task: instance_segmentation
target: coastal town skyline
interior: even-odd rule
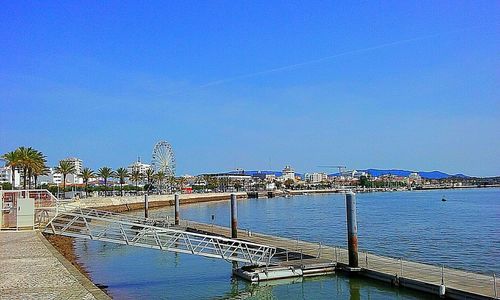
[[[432,168],[425,169],[416,167],[378,166],[356,166],[347,165],[341,160],[335,161],[333,160],[328,163],[321,163],[305,165],[303,168],[297,168],[298,172],[302,174],[311,173],[322,173],[330,175],[339,173],[338,167],[341,166],[344,171],[354,171],[359,170],[364,171],[368,170],[387,171],[399,171],[421,173],[431,173],[435,172],[445,174],[449,176],[460,176],[481,178],[498,177],[498,174],[485,175],[469,174],[461,170],[451,170]],[[283,160],[281,165],[275,165],[269,158],[267,168],[264,163],[256,164],[264,167],[259,168],[254,166],[245,166],[236,164],[226,167],[222,166],[211,169],[205,169],[201,168],[198,172],[191,172],[180,166],[180,171],[175,173],[175,176],[196,175],[211,173],[219,173],[239,171],[268,171],[279,172],[285,166],[297,166],[292,162]],[[116,165],[105,162],[99,162],[93,165],[86,163],[84,166],[93,169],[97,169],[104,166],[109,167],[113,169],[129,167],[135,163],[139,162],[150,166],[153,162],[151,152],[149,155],[145,154],[144,156],[138,155],[133,159],[117,163]],[[79,160],[81,165],[83,166],[83,161],[88,162],[85,158],[70,154],[59,158],[52,158],[49,156],[45,156],[48,167],[57,166],[60,161],[74,159]],[[7,162],[0,157],[0,166]],[[159,142],[167,143],[164,140]]]
[[[413,174],[418,174],[426,179],[442,179],[450,177],[461,178],[478,178],[499,177],[497,176],[471,176],[461,173],[447,173],[440,170],[422,170],[415,168],[410,169],[392,168],[375,168],[371,167],[359,168],[352,168],[342,165],[323,165],[305,170],[295,170],[292,164],[287,164],[282,168],[267,168],[262,169],[254,168],[245,168],[237,167],[229,169],[207,170],[197,173],[188,173],[180,174],[175,172],[176,165],[175,156],[172,150],[172,161],[166,162],[171,169],[173,163],[172,176],[183,177],[188,176],[199,176],[205,174],[238,174],[236,173],[247,174],[272,173],[280,175],[287,169],[291,170],[301,178],[306,179],[308,175],[312,175],[329,176],[340,176],[344,173],[358,173],[357,177],[364,176],[370,176],[391,175],[403,177],[407,177]],[[92,169],[96,170],[103,167],[107,168],[111,165],[105,163],[98,166],[87,166],[82,159],[72,156],[57,160],[56,163],[51,164],[47,157],[43,156],[46,162],[46,166],[50,171],[47,175],[56,174],[58,179],[55,181],[60,181],[61,174],[57,174],[55,170],[60,163],[64,161],[68,161],[75,165],[72,182],[75,183],[84,168]],[[122,168],[127,169],[129,174],[135,169],[139,170],[143,175],[147,169],[155,169],[154,153],[152,160],[144,159],[139,156],[134,161],[116,166],[112,166],[111,170]],[[0,158],[0,177],[10,178],[10,167],[8,167],[9,161],[4,158],[7,154]],[[155,147],[161,143],[164,143],[171,147],[166,141],[160,141]]]

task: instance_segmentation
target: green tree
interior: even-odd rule
[[[67,175],[71,174],[75,174],[76,170],[74,165],[68,161],[62,160],[56,168],[56,172],[57,172],[63,175],[63,194],[65,191],[66,183],[66,179]]]
[[[104,181],[104,194],[107,195],[107,184],[108,178],[112,177],[114,174],[113,170],[111,168],[107,167],[103,167],[99,169],[97,175],[103,179]]]
[[[48,175],[49,173],[49,168],[45,165],[45,161],[44,160],[43,164],[35,166],[32,173],[34,178],[34,185],[36,189],[37,187],[38,176],[44,175]]]
[[[277,189],[280,189],[282,186],[282,182],[278,180],[273,180],[274,183]]]
[[[184,177],[180,177],[176,179],[178,187],[179,190],[182,191],[182,189],[187,182],[187,179]]]
[[[366,176],[361,176],[359,180],[359,182],[360,186],[364,187],[368,187],[369,185],[369,178]]]
[[[239,191],[242,187],[242,185],[240,181],[235,181],[234,186],[234,188],[237,190],[235,191]]]
[[[23,181],[23,187],[25,190],[27,186],[31,188],[33,174],[34,172],[41,173],[46,169],[45,165],[46,161],[45,156],[39,151],[30,147],[20,147],[13,152],[11,152],[4,155],[9,165],[14,165],[13,173],[15,171],[15,167],[22,171]]]
[[[147,169],[145,173],[146,178],[147,182],[147,190],[146,188],[148,195],[151,188],[152,184],[155,174],[154,170],[152,169]]]
[[[29,189],[31,189],[32,185],[32,177],[34,178],[35,188],[37,183],[37,179],[39,175],[47,174],[48,170],[47,169],[45,156],[40,151],[33,149],[32,149],[29,154],[28,158],[27,159],[28,181]]]
[[[175,187],[176,183],[176,178],[173,176],[169,176],[167,180],[168,182],[169,187],[171,190]]]
[[[203,176],[206,183],[206,188],[211,190],[215,190],[219,185],[219,181],[215,176],[205,175],[204,176]]]
[[[6,162],[6,166],[11,168],[12,185],[14,185],[15,179],[15,172],[21,165],[21,158],[18,149],[15,150],[7,153],[1,156]]]
[[[155,175],[157,176],[155,176],[158,183],[158,187],[161,191],[163,184],[163,183],[166,177],[166,173],[162,171],[160,171]]]
[[[294,185],[294,180],[290,179],[286,179],[288,180],[285,180],[284,184],[288,190],[289,189]]]
[[[129,176],[127,169],[123,168],[118,168],[115,172],[115,177],[119,179],[120,187],[120,195],[123,196],[123,184],[125,183],[125,179]]]
[[[92,178],[96,176],[96,175],[93,170],[92,170],[89,168],[84,168],[79,176],[82,178],[85,185],[85,193],[87,198],[88,196],[88,181]]]
[[[143,177],[141,173],[137,170],[133,170],[131,174],[130,173],[130,178],[135,184],[136,192],[138,189],[138,182],[143,179],[141,178]]]
[[[4,190],[11,190],[13,188],[12,184],[8,182],[5,182],[1,184],[1,189]]]

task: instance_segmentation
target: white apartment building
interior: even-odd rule
[[[417,173],[411,173],[408,177],[408,181],[409,185],[410,183],[421,184],[422,182],[422,177]]]
[[[17,170],[14,171],[14,182],[12,182],[12,170],[11,168],[6,166],[6,162],[4,159],[0,159],[0,184],[3,183],[10,183],[15,187],[19,187],[21,184],[21,179],[20,172]]]
[[[340,178],[342,180],[347,180],[358,179],[363,176],[367,176],[369,175],[367,172],[354,170],[347,170],[349,171],[344,171],[339,174],[341,175]]]
[[[12,171],[10,167],[0,167],[0,184],[3,183],[10,183],[15,187],[19,187],[21,184],[21,180],[20,173],[16,170],[15,169],[14,176],[14,182],[12,182]]]
[[[290,166],[285,166],[285,167],[282,172],[281,180],[284,181],[290,179],[294,181],[295,181],[295,173],[294,169]]]
[[[266,174],[265,177],[265,181],[268,182],[274,182],[272,181],[276,180],[276,175],[274,174]]]
[[[82,173],[83,167],[83,163],[81,159],[74,157],[70,157],[62,160],[70,163],[74,166],[75,172],[74,174],[68,174],[66,177],[66,183],[73,184],[81,184],[83,183],[83,179],[78,175]],[[57,183],[58,179],[59,175],[54,177],[54,182],[52,183]],[[60,177],[60,183],[62,183],[62,174]],[[56,174],[58,173],[54,173],[54,175]]]
[[[83,169],[83,165],[82,160],[74,157],[71,157],[67,158],[60,161],[65,161],[71,163],[74,167],[77,175],[81,173]]]
[[[304,176],[306,181],[312,183],[319,183],[327,180],[328,177],[326,173],[306,173]]]
[[[134,172],[135,171],[139,171],[139,173],[144,174],[145,174],[147,170],[151,169],[151,165],[142,163],[139,160],[131,164],[127,167],[127,171],[130,173]]]
[[[55,169],[56,168],[49,168],[48,173],[47,175],[42,175],[38,177],[38,184],[61,184],[62,182],[62,174],[56,172]]]

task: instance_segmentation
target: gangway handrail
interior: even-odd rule
[[[184,233],[185,231],[180,229],[170,228],[161,227],[147,224],[147,223],[143,224],[125,220],[119,220],[122,224],[127,225],[133,226],[140,225],[145,228],[155,229],[159,228],[166,229],[173,232]],[[131,217],[125,214],[119,214],[91,208],[83,208],[77,207],[81,214],[84,212],[96,212],[109,213],[112,215],[117,215],[127,217]],[[238,240],[236,241],[243,242],[247,245],[258,247],[269,247],[269,246],[261,244],[250,242]],[[231,242],[236,240],[220,236],[216,236],[220,241]],[[134,219],[147,221],[155,223],[158,220],[138,217]],[[189,232],[189,234],[195,236],[204,237],[208,235],[206,235],[194,232]],[[99,219],[102,217],[97,216],[87,215],[85,216],[91,219]],[[79,215],[73,211],[67,211],[63,214],[69,214],[75,216]],[[172,224],[174,222],[169,222]]]
[[[170,228],[167,221],[167,227],[161,226],[155,226],[156,220],[120,214],[89,208],[84,208],[69,202],[57,204],[56,214],[47,224],[44,231],[49,233],[109,242],[120,244],[150,248],[222,259],[229,261],[237,261],[257,265],[269,265],[276,252],[276,247],[236,239],[232,239],[216,235],[198,233],[185,230],[180,227]]]

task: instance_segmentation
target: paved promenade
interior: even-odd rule
[[[39,232],[31,231],[23,232],[0,232],[0,299],[110,299],[104,292],[99,289],[82,274],[53,247]]]

